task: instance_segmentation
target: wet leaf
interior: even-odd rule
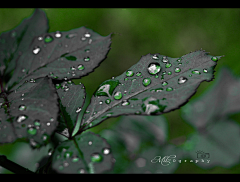
[[[67,130],[68,134],[66,135],[72,136],[72,133],[77,123],[77,119],[83,107],[86,95],[85,91],[84,86],[83,84],[79,85],[80,84],[77,85],[73,82],[69,80],[70,81],[65,81],[60,84],[55,84],[60,101],[60,112],[61,110],[60,117],[60,124],[57,129],[58,132],[62,132]]]
[[[27,89],[20,91],[12,92],[8,95],[6,97],[9,103],[9,106],[0,109],[0,115],[1,121],[0,128],[1,132],[0,143],[10,143],[16,141],[17,139],[24,138],[28,139],[30,143],[33,148],[37,148],[48,143],[51,135],[58,125],[57,121],[58,111],[57,95],[53,85],[51,79],[46,77],[37,80],[36,83],[24,83],[27,84],[32,84],[33,86]]]
[[[44,12],[45,11],[39,10],[41,9],[36,9],[31,17],[25,19],[15,28],[9,31],[3,32],[0,36],[0,67],[6,67],[5,74],[9,73],[14,70],[17,62],[21,56],[24,52],[28,51],[29,47],[32,43],[32,39],[38,35],[42,34],[47,32],[49,28],[47,18]]]
[[[7,84],[9,90],[13,90],[17,88],[23,84],[25,80],[35,79],[47,76],[53,79],[61,80],[66,79],[79,78],[88,74],[94,70],[105,59],[108,52],[110,48],[109,47],[111,43],[110,35],[105,37],[101,36],[97,33],[90,29],[83,27],[64,32],[56,32],[40,34],[32,40],[32,42],[27,51],[22,54],[18,59],[17,65],[13,75],[9,82]]]
[[[102,173],[112,169],[113,165],[112,158],[113,158],[110,147],[106,140],[102,138],[98,135],[91,132],[88,132],[74,137],[74,140],[69,140],[65,141],[58,145],[53,154],[52,169],[58,173],[72,174],[91,173]]]
[[[121,75],[113,79],[105,81],[99,86],[91,100],[91,104],[87,108],[88,113],[84,114],[85,119],[83,119],[81,125],[84,130],[90,127],[92,127],[100,123],[109,117],[114,117],[125,114],[128,115],[159,115],[179,108],[187,102],[188,100],[196,91],[201,82],[206,81],[211,81],[213,77],[214,68],[217,64],[215,59],[219,59],[222,57],[220,56],[213,57],[203,50],[199,50],[185,55],[180,58],[172,58],[157,54],[154,55],[150,54],[141,57],[140,61],[134,65]],[[203,72],[204,68],[208,70],[207,72]],[[173,74],[166,74],[170,72]],[[180,66],[179,63],[183,63]]]

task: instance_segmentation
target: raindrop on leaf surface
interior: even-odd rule
[[[29,128],[28,127],[27,132],[31,135],[35,135],[37,133],[37,129],[33,127]]]
[[[33,49],[33,52],[35,55],[39,53],[41,49],[40,48],[39,46],[35,46]]]
[[[175,67],[175,72],[179,73],[181,70],[181,69],[177,67],[176,69]]]
[[[44,39],[45,44],[46,43],[49,43],[53,41],[53,37],[50,35],[46,35]]]
[[[26,110],[26,106],[24,105],[20,105],[19,108],[20,111],[22,111]]]
[[[122,93],[118,91],[118,93],[117,91],[114,95],[114,99],[118,100],[122,98]]]
[[[131,70],[129,70],[125,73],[127,74],[125,75],[130,77],[134,75],[133,71]]]
[[[151,79],[150,78],[147,78],[143,79],[143,84],[144,86],[148,86],[151,82]]]
[[[18,115],[17,122],[20,123],[27,119],[27,116],[23,115],[19,116]]]
[[[178,84],[181,84],[186,82],[187,80],[187,78],[185,77],[180,77],[178,80]]]
[[[103,159],[102,155],[98,154],[99,153],[95,153],[91,155],[91,161],[94,162],[101,162]]]

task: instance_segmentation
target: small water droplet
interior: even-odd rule
[[[80,66],[79,64],[77,68],[79,69],[77,70],[83,70],[85,67],[84,66],[80,64]]]
[[[110,154],[110,149],[108,148],[104,148],[102,151],[103,154],[106,155]]]
[[[103,102],[101,101],[99,102],[100,106]]]
[[[140,168],[146,166],[146,159],[142,158],[138,158],[135,162],[136,166]]]
[[[58,168],[59,170],[63,170],[64,168],[61,164]]]
[[[69,165],[69,163],[68,162],[64,162],[63,165],[64,167],[68,167]]]
[[[90,141],[89,140],[88,145],[92,145],[92,141]]]
[[[25,115],[20,115],[22,116],[18,116],[17,121],[19,123],[20,123],[26,120],[27,118],[27,116]]]
[[[169,83],[166,82],[162,82],[162,85],[165,86]]]
[[[126,70],[126,76],[129,76],[130,77],[134,75],[134,72],[132,70],[128,70],[127,72]]]
[[[26,110],[26,106],[24,105],[20,105],[19,108],[20,111],[22,111]]]
[[[127,100],[123,100],[122,104],[120,105],[125,106],[130,104]]]
[[[70,158],[72,156],[73,152],[66,151],[64,154],[64,158],[67,159],[65,158]]]
[[[159,63],[151,63],[147,66],[149,67],[147,68],[149,73],[153,75],[154,75],[160,72],[161,68]]]
[[[73,66],[69,68],[71,69],[70,70],[74,71],[75,70],[77,69]]]
[[[37,131],[37,129],[33,127],[31,127],[27,129],[27,132],[31,135],[36,135]]]
[[[101,162],[103,159],[102,155],[98,154],[99,153],[95,153],[91,155],[91,161],[94,162]]]
[[[157,55],[153,55],[152,59],[158,60],[159,58],[159,56]]]
[[[213,61],[217,61],[219,59],[216,57],[212,57],[211,60]]]
[[[42,140],[46,143],[49,139],[50,138],[48,134],[43,134],[42,136]]]
[[[40,125],[40,120],[35,120],[34,123],[35,126],[40,126],[41,124]]]
[[[165,55],[162,59],[163,64],[164,63],[168,62],[168,60],[166,56]]]
[[[175,67],[175,72],[179,73],[181,70],[181,69],[177,67],[176,69]]]
[[[197,70],[195,70],[191,72],[194,74],[202,74]]]
[[[169,87],[165,89],[167,90],[165,91],[172,91],[174,89],[170,87]]]
[[[50,35],[46,35],[44,39],[45,44],[46,43],[49,43],[53,41],[53,37]]]
[[[33,52],[35,55],[39,53],[41,49],[40,48],[39,46],[35,46],[33,49]]]
[[[181,84],[186,82],[187,80],[187,78],[185,77],[180,77],[178,80],[178,84]]]
[[[72,162],[78,162],[79,160],[80,159],[76,156],[72,158]]]
[[[118,93],[117,91],[114,95],[114,99],[118,100],[122,98],[122,93],[118,91]]]
[[[106,99],[105,102],[107,104],[109,104],[111,101],[111,99]]]
[[[45,125],[50,126],[51,124],[49,122]]]
[[[203,69],[203,72],[206,73],[208,72],[207,69]]]
[[[22,72],[25,72],[26,70],[27,69],[22,69]]]
[[[54,118],[50,118],[50,122],[53,122],[54,120]]]
[[[28,81],[31,83],[35,83],[36,82],[35,79],[33,79],[33,78]]]
[[[170,68],[171,67],[171,63],[167,63],[165,66],[166,68]]]
[[[91,34],[88,32],[87,32],[83,35],[86,37],[91,37]]]
[[[39,36],[41,37],[38,37],[39,42],[40,41],[43,40],[43,37]]]
[[[60,31],[56,31],[55,33],[55,37],[58,38],[60,38],[62,35]]]
[[[81,169],[77,172],[81,174],[85,173],[85,170],[84,169]]]
[[[81,107],[79,107],[76,109],[76,113],[78,113],[82,110]]]
[[[141,72],[137,72],[136,75],[137,76],[141,76]]]
[[[91,58],[87,57],[85,58],[84,59],[85,63],[86,62],[90,60],[90,59]]]
[[[148,86],[151,82],[151,79],[150,78],[147,78],[143,79],[143,84],[144,86]]]
[[[168,75],[171,75],[173,73],[170,71],[169,70]]]
[[[76,37],[78,35],[76,33],[73,33],[66,35],[66,38],[70,39],[71,38]]]

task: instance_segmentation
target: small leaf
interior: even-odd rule
[[[159,54],[142,56],[139,62],[121,75],[113,79],[105,81],[99,86],[91,100],[91,103],[87,109],[90,113],[85,113],[81,125],[84,130],[90,127],[93,127],[109,117],[114,117],[125,114],[150,115],[159,115],[179,108],[187,102],[189,98],[193,95],[201,82],[206,81],[211,81],[213,78],[214,67],[216,66],[216,62],[210,59],[213,57],[204,51],[200,50],[185,55],[180,58],[171,58]],[[203,69],[208,69],[207,73],[203,72]],[[179,60],[183,64],[179,67]],[[172,74],[165,74],[171,70]],[[222,56],[217,56],[218,60]],[[166,67],[166,64],[172,65]]]
[[[25,19],[15,28],[9,31],[5,32],[2,33],[0,37],[0,67],[4,66],[5,68],[6,66],[5,74],[9,73],[14,70],[17,62],[19,58],[24,52],[28,51],[29,47],[30,44],[31,46],[32,40],[33,38],[38,35],[44,33],[49,29],[46,15],[43,10],[37,9],[36,9],[31,17]]]
[[[38,36],[33,39],[31,45],[29,45],[29,49],[19,57],[16,68],[12,77],[7,84],[9,90],[13,90],[17,88],[23,84],[24,80],[35,79],[47,76],[54,79],[62,80],[65,78],[69,79],[82,77],[92,72],[95,68],[99,66],[101,62],[105,59],[108,52],[110,48],[111,41],[110,35],[105,37],[101,36],[95,32],[90,29],[84,27],[80,27],[66,32],[59,32],[45,33]],[[26,71],[22,71],[24,68]],[[67,37],[70,36],[71,38]]]
[[[52,133],[56,128],[58,124],[57,121],[58,111],[57,96],[53,85],[52,84],[51,79],[45,78],[39,79],[34,83],[25,83],[28,84],[32,84],[33,86],[22,91],[11,92],[7,97],[9,103],[9,107],[0,109],[0,117],[2,120],[0,127],[1,131],[0,143],[10,143],[14,141],[19,138],[27,138],[33,148],[38,148],[43,145],[47,144]]]
[[[113,158],[110,147],[106,140],[102,138],[98,135],[91,132],[88,132],[74,137],[74,140],[69,140],[65,141],[58,145],[53,154],[52,169],[58,173],[62,173],[66,174],[67,173],[71,174],[84,173],[102,173],[112,169],[113,165],[112,158]]]
[[[79,85],[80,84],[77,85],[71,81],[67,81],[69,82],[65,81],[60,84],[58,84],[54,85],[58,88],[57,91],[58,95],[60,99],[61,121],[60,123],[64,122],[66,124],[61,124],[57,129],[58,131],[65,130],[65,128],[67,128],[69,136],[72,136],[72,133],[77,123],[77,119],[83,107],[86,95],[85,91],[84,86],[83,84]]]

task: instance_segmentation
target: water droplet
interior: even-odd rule
[[[112,94],[115,88],[119,85],[119,81],[114,79],[115,80],[110,79],[112,80],[107,80],[102,83],[99,87],[95,93],[95,96],[106,96],[111,97]]]
[[[40,120],[35,120],[34,123],[35,126],[40,126],[41,124],[40,125]]]
[[[105,102],[107,104],[111,103],[111,99],[106,99]]]
[[[84,169],[81,169],[77,172],[81,174],[85,173],[85,170]]]
[[[130,104],[127,100],[123,100],[122,104],[120,105],[125,106]]]
[[[35,83],[36,82],[35,79],[33,79],[33,78],[28,81],[31,83]]]
[[[27,132],[31,135],[36,135],[37,131],[37,129],[33,127],[31,127],[27,129]]]
[[[103,154],[106,155],[110,154],[110,149],[108,148],[104,148],[102,151]]]
[[[137,76],[141,76],[141,72],[137,72],[136,75]]]
[[[24,105],[20,105],[19,108],[20,111],[22,111],[26,110],[26,106]]]
[[[187,78],[185,77],[180,77],[178,80],[178,84],[181,84],[186,82],[187,80]]]
[[[217,61],[219,59],[216,57],[212,57],[211,60],[213,61]]]
[[[89,39],[88,43],[91,44],[92,43],[92,39]]]
[[[49,139],[50,138],[48,134],[43,134],[42,136],[42,140],[45,142],[47,142]]]
[[[83,35],[86,37],[91,37],[91,34],[88,32],[87,32]]]
[[[77,70],[83,70],[85,67],[84,66],[80,64],[80,66],[79,64],[77,68],[79,69]]]
[[[48,155],[51,156],[53,151],[53,149],[51,147],[48,151]]]
[[[53,122],[54,120],[54,118],[50,118],[50,122]]]
[[[19,123],[20,123],[27,119],[27,116],[25,115],[20,115],[22,116],[18,116],[17,121]]]
[[[161,68],[159,63],[151,63],[147,66],[149,67],[147,68],[149,73],[154,75],[160,72]]]
[[[170,68],[171,67],[171,63],[167,63],[165,66],[166,68]]]
[[[55,33],[55,37],[58,38],[60,38],[62,35],[60,31],[56,31]]]
[[[60,84],[56,84],[55,88],[58,89],[62,86]]]
[[[168,75],[171,75],[173,73],[170,71],[169,70]]]
[[[50,35],[46,35],[44,39],[45,44],[46,43],[49,43],[53,41],[53,37]]]
[[[72,162],[78,162],[79,160],[80,159],[76,156],[72,158]]]
[[[50,126],[51,124],[49,122],[45,125]]]
[[[78,113],[82,110],[81,107],[79,107],[76,109],[76,113]]]
[[[64,153],[64,158],[67,159],[65,158],[70,158],[72,156],[73,152],[70,152],[68,151]]]
[[[95,153],[91,155],[91,161],[94,162],[100,162],[104,159],[103,158],[100,154],[96,153]]]
[[[129,76],[130,77],[134,75],[134,72],[132,70],[128,70],[127,72],[126,70],[126,76]]]
[[[85,53],[86,51],[87,53],[91,51],[89,49],[85,49]]]
[[[87,39],[85,37],[81,37],[81,40],[84,41]]]
[[[100,106],[103,102],[101,101],[99,102]]]
[[[182,59],[177,59],[177,62],[180,62],[181,60]]]
[[[208,72],[207,69],[203,69],[203,72],[206,73]]]
[[[158,60],[159,58],[159,56],[157,55],[153,55],[152,59]]]
[[[177,67],[176,69],[175,67],[175,72],[179,73],[181,70],[181,69]]]
[[[118,100],[122,98],[122,93],[118,91],[118,93],[117,91],[114,95],[114,99]]]
[[[71,69],[69,70],[73,70],[72,71],[77,69],[73,66],[69,68]]]
[[[166,82],[162,82],[162,85],[165,86],[169,83]]]
[[[22,72],[25,72],[26,70],[27,69],[22,69]]]
[[[92,145],[92,141],[90,141],[89,140],[88,145]]]
[[[143,84],[144,86],[148,86],[151,82],[151,79],[150,78],[147,78],[143,79]]]
[[[152,89],[149,91],[154,92],[162,92],[163,90],[163,88],[158,88],[156,89]]]
[[[41,50],[39,46],[35,46],[33,49],[33,53],[36,54],[38,54],[40,51]]]
[[[43,37],[39,36],[41,37],[38,37],[39,42],[40,41],[43,40]]]
[[[172,91],[174,89],[170,87],[169,87],[165,89],[167,90],[165,91]]]
[[[164,56],[162,60],[163,64],[164,63],[168,62],[168,60],[166,56]]]
[[[195,70],[191,72],[194,74],[202,74],[197,70]]]
[[[71,38],[76,37],[78,35],[75,33],[70,34],[66,35],[66,38],[70,39]]]
[[[87,57],[85,58],[84,59],[85,63],[86,62],[90,60],[90,59],[91,58]]]
[[[69,89],[69,87],[66,87],[64,90],[66,93]]]

